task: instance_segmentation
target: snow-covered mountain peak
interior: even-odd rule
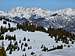
[[[75,9],[70,8],[62,9],[56,11],[52,11],[45,9],[35,7],[31,8],[18,7],[14,8],[11,10],[7,12],[0,11],[0,15],[7,15],[8,17],[8,15],[12,17],[16,16],[28,18],[26,19],[29,19],[33,13],[33,16],[35,14],[39,16],[47,18],[47,19],[52,18],[50,15],[57,13],[57,14],[62,16],[67,15],[68,16],[75,15]],[[53,17],[54,19],[54,16]]]
[[[6,16],[8,14],[4,12],[5,11],[0,11],[0,16]]]
[[[75,15],[75,9],[69,8],[65,8],[67,9],[64,9],[56,11],[58,13],[62,15],[67,15],[68,16]]]
[[[18,7],[14,8],[10,11],[9,12],[10,15],[13,16],[23,16],[27,18],[28,18],[33,14],[35,14],[39,16],[44,17],[49,16],[51,12],[47,10],[45,10],[41,8],[25,8],[21,7]]]

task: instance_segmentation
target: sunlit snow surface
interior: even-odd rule
[[[26,51],[21,51],[23,50],[16,51],[18,50],[15,51],[11,54],[10,55],[8,50],[7,53],[7,55],[10,56],[23,56],[21,55],[26,53],[28,55],[26,56],[31,56],[31,52],[34,51],[36,56],[74,56],[75,54],[75,43],[72,47],[68,48],[66,46],[66,48],[59,50],[52,51],[48,52],[45,52],[41,51],[41,46],[42,44],[49,48],[53,48],[53,44],[55,46],[63,44],[61,43],[63,42],[55,43],[54,38],[53,39],[49,37],[47,33],[37,31],[35,32],[26,32],[21,30],[17,30],[13,32],[7,32],[3,35],[9,34],[7,35],[14,35],[15,34],[18,42],[19,42],[20,39],[23,43],[28,43],[29,46],[32,46],[32,49],[28,50],[26,46]],[[5,46],[6,48],[9,43],[9,41],[5,40],[4,42],[5,44]],[[27,40],[29,37],[30,41],[31,42],[25,41],[23,41],[23,39],[25,36]],[[22,46],[18,43],[19,47]]]

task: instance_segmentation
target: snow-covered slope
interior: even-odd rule
[[[64,47],[64,49],[62,50],[62,49],[60,50],[60,49],[54,51],[56,51],[44,52],[44,51],[42,51],[41,47],[43,45],[46,46],[47,48],[50,48],[50,49],[57,46],[58,45],[60,46],[60,45],[64,45],[64,43],[61,42],[60,40],[58,43],[55,42],[54,38],[53,39],[49,37],[48,34],[42,32],[36,31],[36,32],[26,32],[22,30],[17,30],[13,32],[7,32],[4,34],[4,36],[9,35],[13,36],[15,34],[16,35],[16,40],[20,49],[18,51],[16,50],[12,52],[12,54],[9,54],[9,51],[7,51],[7,56],[22,56],[22,55],[25,55],[25,52],[27,56],[31,56],[31,52],[34,52],[35,53],[34,56],[68,56],[70,54],[70,56],[74,56],[75,53],[74,53],[74,51],[73,52],[71,50],[73,50],[75,48],[75,45],[73,45],[71,44],[71,47],[70,48],[67,48],[67,46],[66,47]],[[9,45],[10,41],[7,40],[3,40],[4,41],[5,50],[7,47]],[[22,49],[21,49],[21,44],[23,43],[23,45],[25,45],[26,42],[28,45],[26,48],[25,46],[22,46]],[[30,49],[27,48],[31,46],[32,48]],[[25,38],[27,39],[25,41],[23,40]],[[12,41],[12,43],[15,43],[15,41]],[[30,41],[27,41],[28,39],[30,39]],[[21,40],[21,43],[18,42]],[[25,51],[22,50],[25,48]],[[0,41],[0,43],[2,42]],[[65,53],[65,52],[67,52]],[[66,44],[65,44],[66,45]],[[70,49],[71,48],[71,49]],[[67,53],[67,54],[66,54]]]

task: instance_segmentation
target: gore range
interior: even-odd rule
[[[50,11],[45,9],[39,8],[28,8],[19,7],[15,8],[9,11],[3,12],[5,11],[0,11],[0,16],[4,16],[6,20],[9,20],[16,23],[20,23],[20,24],[25,22],[29,22],[35,24],[39,25],[37,26],[42,26],[46,28],[50,27],[55,28],[62,28],[67,31],[71,32],[75,32],[75,9],[73,9],[69,8],[55,11]]]

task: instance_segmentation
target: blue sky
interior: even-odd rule
[[[69,8],[75,8],[75,0],[0,0],[0,10],[8,10],[13,8],[14,7],[20,6],[21,7],[38,7],[50,9],[56,9]]]

